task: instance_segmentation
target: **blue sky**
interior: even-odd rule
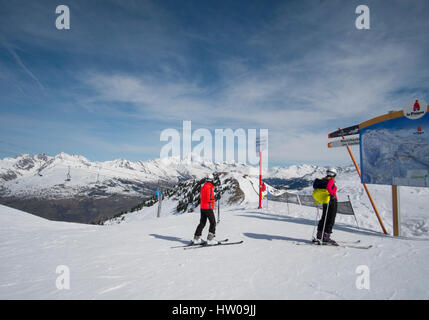
[[[161,131],[168,128],[181,128],[183,120],[191,120],[193,128],[269,129],[269,165],[308,163],[322,165],[351,163],[344,149],[327,149],[327,134],[340,126],[345,127],[359,123],[392,110],[399,110],[415,96],[428,100],[429,68],[429,1],[343,1],[339,0],[273,1],[112,1],[6,1],[0,0],[0,157],[42,152],[53,155],[63,151],[72,154],[81,154],[94,161],[110,160],[122,157],[131,160],[146,160],[158,157],[164,142],[159,141]],[[59,31],[55,27],[55,8],[62,3],[70,7],[71,29]],[[356,8],[361,3],[370,7],[371,30],[357,30],[355,26]]]

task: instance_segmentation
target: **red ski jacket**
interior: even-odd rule
[[[337,195],[336,194],[337,190],[337,186],[335,184],[335,180],[333,179],[329,179],[329,181],[326,188],[330,195],[334,195],[335,199],[337,199]]]
[[[214,186],[210,182],[206,182],[201,189],[200,199],[201,201],[201,209],[214,209],[215,200],[214,191]]]

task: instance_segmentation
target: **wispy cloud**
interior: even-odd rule
[[[45,88],[40,81],[35,75],[35,74],[28,69],[19,56],[14,48],[9,44],[5,41],[3,41],[3,44],[4,46],[12,56],[14,59],[16,63],[29,77],[33,79],[42,90],[46,89]]]

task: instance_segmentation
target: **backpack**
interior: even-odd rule
[[[330,199],[330,197],[329,192],[325,189],[315,189],[312,195],[315,200],[315,203],[316,205],[320,203],[323,204],[328,204]]]
[[[316,178],[313,183],[313,189],[326,189],[328,184],[328,180],[324,179],[322,179]]]

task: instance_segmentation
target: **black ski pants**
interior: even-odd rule
[[[337,211],[337,200],[333,197],[331,197],[331,199],[329,203],[329,205],[325,204],[323,204],[323,213],[318,225],[318,231],[322,232],[323,231],[324,223],[325,225],[325,233],[331,234],[332,233],[332,229],[334,225]],[[326,220],[326,225],[325,222],[325,218]]]
[[[195,232],[195,236],[201,236],[204,228],[208,219],[210,223],[209,230],[210,233],[215,234],[216,228],[216,221],[214,211],[211,209],[201,209],[201,213],[200,222]]]

